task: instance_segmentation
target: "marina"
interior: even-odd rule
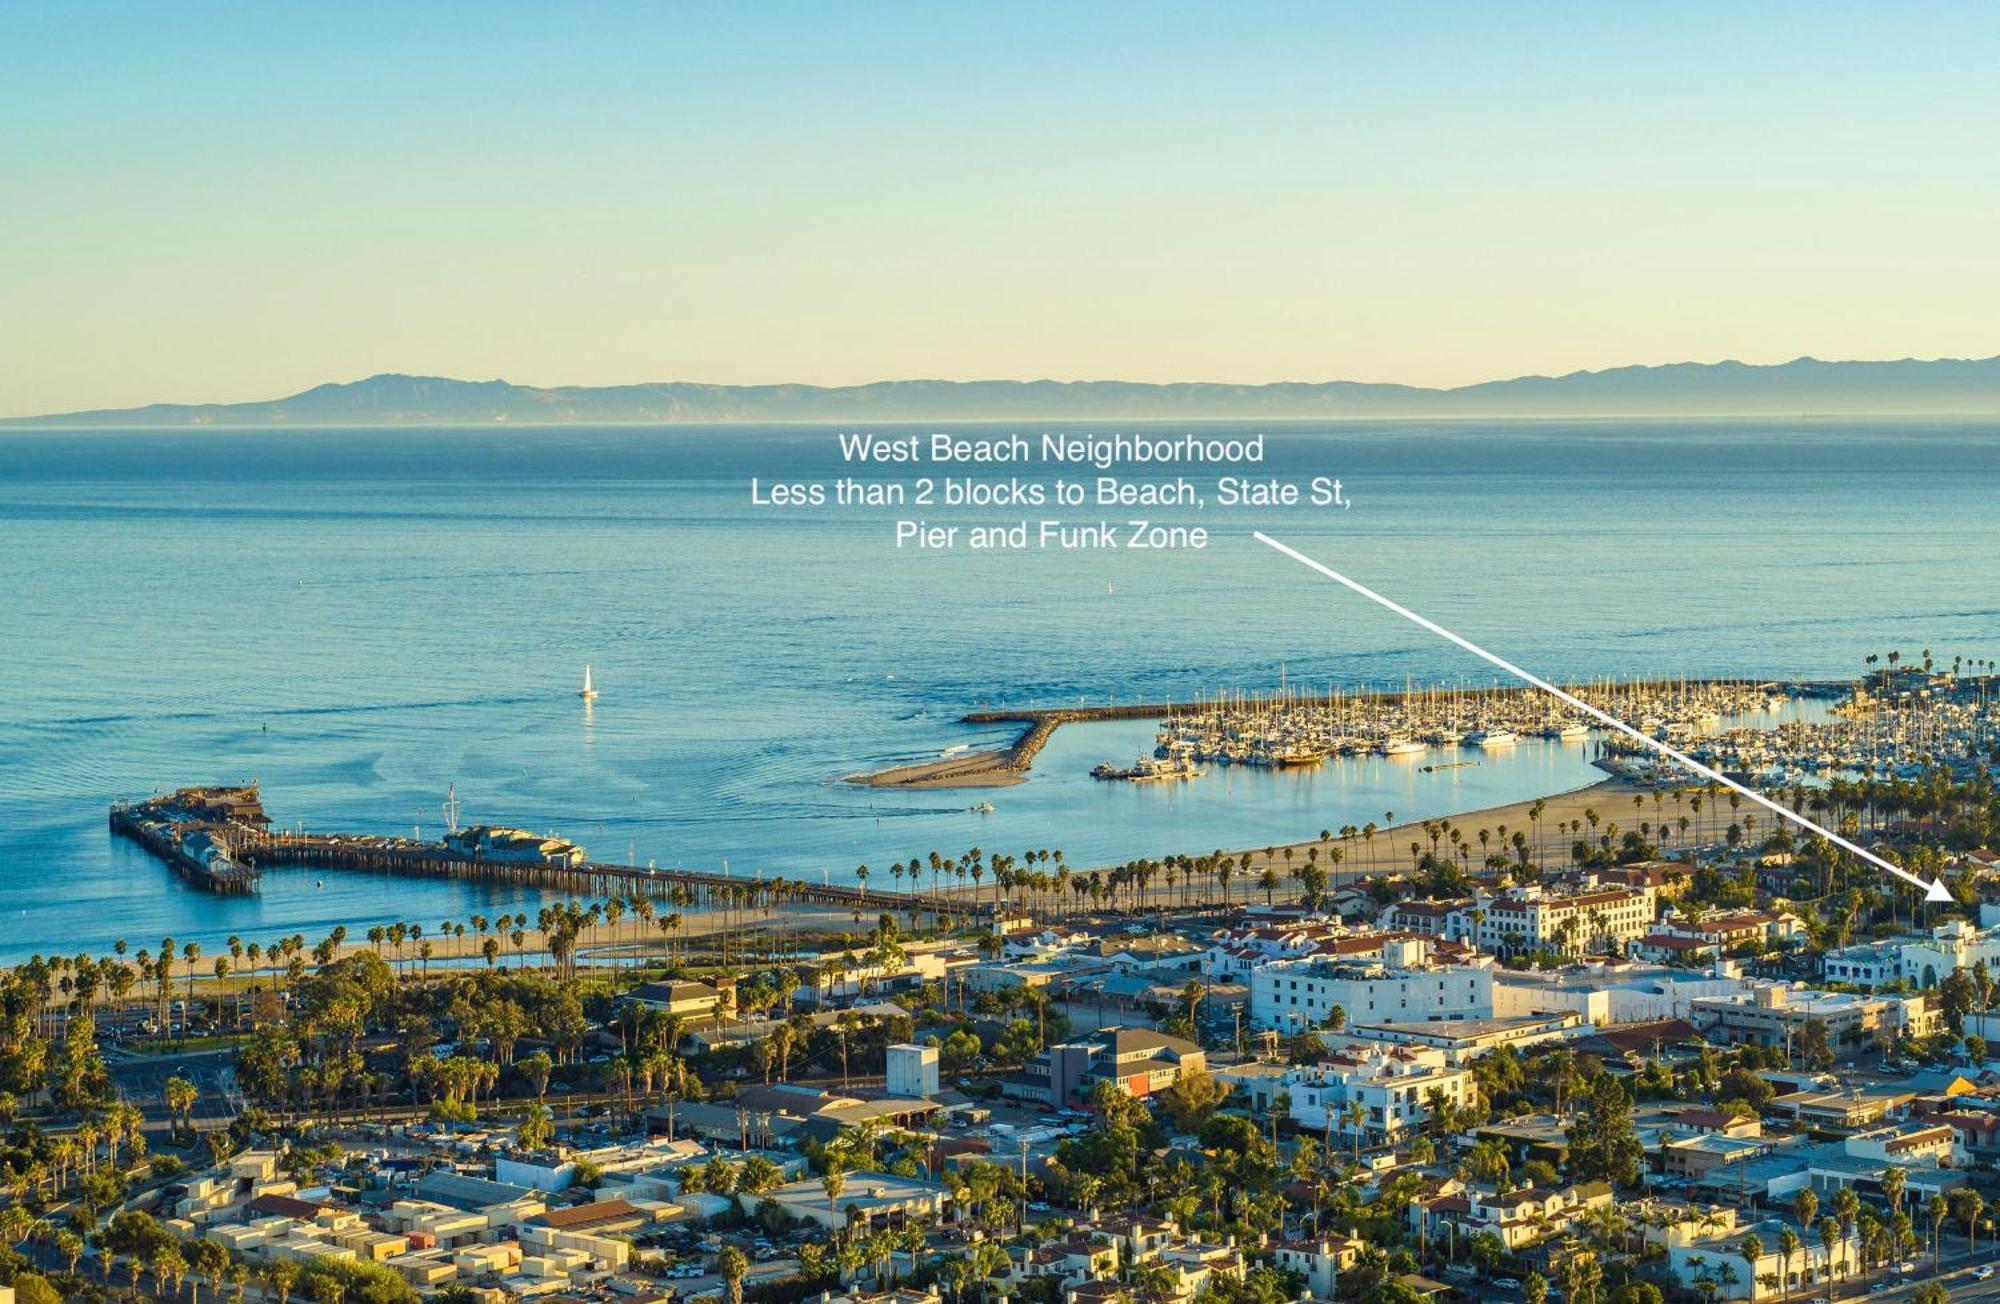
[[[1993,761],[2000,750],[2000,720],[1996,720],[1992,679],[1918,674],[1888,684],[1860,685],[1833,705],[1826,720],[1786,720],[1768,729],[1730,728],[1690,747],[1689,755],[1743,780],[1769,788],[1787,788],[1822,782],[1832,777],[1882,777],[1913,781],[1939,768],[1960,778]]]
[[[1530,736],[1565,742],[1585,742],[1594,732],[1581,715],[1531,688],[1407,688],[1399,694],[1341,692],[1330,687],[1324,695],[1285,694],[1265,699],[1224,698],[1208,704],[1170,708],[1159,736],[1155,756],[1181,755],[1216,764],[1279,767],[1314,765],[1332,757],[1362,755],[1417,756],[1435,749],[1503,750]],[[1620,684],[1605,681],[1572,688],[1580,698],[1663,738],[1692,736],[1715,728],[1725,717],[1760,717],[1782,709],[1796,688],[1769,682],[1676,679]]]
[[[962,745],[947,746],[937,759],[848,778],[852,782],[876,787],[935,788],[1019,783],[1061,725],[1124,720],[1162,720],[1153,759],[1278,768],[1310,767],[1333,757],[1372,753],[1412,757],[1445,746],[1499,750],[1530,736],[1569,742],[1584,741],[1593,731],[1580,717],[1534,691],[1499,687],[1423,689],[1407,686],[1398,693],[1330,690],[1321,698],[1283,689],[1269,696],[1237,694],[1201,701],[1112,704],[1040,710],[969,712],[960,721],[969,725],[1020,724],[1026,728],[1005,748],[973,752]],[[1678,738],[1712,727],[1724,717],[1779,710],[1793,691],[1826,691],[1826,687],[1685,679],[1581,686],[1576,691],[1606,709]],[[1167,775],[1146,767],[1137,775],[1121,772],[1104,777],[1193,778],[1184,768]]]

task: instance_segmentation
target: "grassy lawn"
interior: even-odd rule
[[[194,1052],[233,1048],[241,1045],[249,1040],[249,1034],[225,1033],[175,1039],[167,1038],[154,1038],[132,1043],[132,1049],[139,1053],[152,1055]]]

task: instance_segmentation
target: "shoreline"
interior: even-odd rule
[[[1516,831],[1526,835],[1531,856],[1552,869],[1566,865],[1576,836],[1565,827],[1595,811],[1604,827],[1635,828],[1641,822],[1660,824],[1688,813],[1669,790],[1656,790],[1611,775],[1572,789],[1434,817],[1428,823],[1441,829],[1458,828],[1474,851],[1476,869],[1488,850],[1502,850]],[[1316,857],[1336,888],[1373,876],[1401,877],[1412,871],[1411,843],[1428,841],[1424,820],[1402,820],[1379,827],[1374,838],[1312,838],[1225,851],[1226,856],[1251,860],[1229,889],[1228,907],[1241,907],[1263,899],[1294,903],[1301,891],[1292,874]],[[854,909],[796,901],[745,913],[715,908],[687,910],[671,941],[626,921],[611,938],[608,924],[589,931],[580,948],[579,960],[588,966],[590,953],[660,947],[663,953],[717,933],[758,934],[776,931],[838,935],[855,930]],[[910,895],[906,909],[927,910],[933,905],[983,904],[995,889],[990,885],[957,885]],[[433,960],[451,969],[479,959],[484,936],[468,933],[464,938],[429,935]],[[539,930],[528,926],[520,952],[503,936],[499,966],[515,966],[544,949]],[[1701,839],[1701,826],[1716,818],[1707,805],[1685,838],[1678,834],[1660,843],[1662,855],[1670,855]],[[1144,893],[1148,903],[1175,900],[1174,886],[1162,883]],[[196,938],[210,958],[226,953],[221,935]],[[377,949],[363,938],[350,934],[339,955]],[[396,962],[398,967],[422,965],[414,938]],[[1268,894],[1256,882],[1266,868],[1278,871],[1279,885]],[[1199,902],[1223,906],[1212,884],[1201,889]],[[1080,874],[1107,873],[1118,866],[1110,863],[1077,868]],[[1483,828],[1492,840],[1482,847],[1477,838]],[[1542,819],[1531,821],[1529,812],[1540,804]],[[1339,864],[1331,860],[1335,848],[1343,853]],[[1450,845],[1441,834],[1440,852]],[[1642,799],[1636,815],[1632,798]],[[1357,829],[1369,821],[1352,819]],[[254,972],[269,973],[268,963]]]

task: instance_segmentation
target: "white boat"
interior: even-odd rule
[[[1592,729],[1587,725],[1575,722],[1550,725],[1544,732],[1546,737],[1566,741],[1575,741],[1588,738]]]
[[[591,666],[587,663],[584,670],[583,685],[579,693],[580,698],[586,701],[594,700],[599,695],[593,684]]]
[[[1380,749],[1384,756],[1399,756],[1420,754],[1427,750],[1425,743],[1419,741],[1397,737],[1388,737],[1381,742]]]
[[[1167,756],[1140,757],[1130,768],[1120,768],[1108,763],[1101,764],[1090,771],[1094,778],[1105,780],[1122,780],[1132,782],[1147,782],[1196,778],[1201,774],[1187,752],[1171,750]]]
[[[1518,742],[1518,735],[1513,731],[1502,728],[1477,730],[1467,735],[1464,740],[1465,745],[1486,749],[1510,746]]]

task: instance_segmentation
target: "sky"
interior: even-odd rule
[[[1262,381],[1348,379],[1447,385],[1520,374],[1687,360],[2000,354],[2000,8],[1969,4],[1282,5],[590,4],[98,4],[0,6],[0,416],[168,401],[248,401],[389,370],[558,385],[670,380],[843,384],[908,377]]]

